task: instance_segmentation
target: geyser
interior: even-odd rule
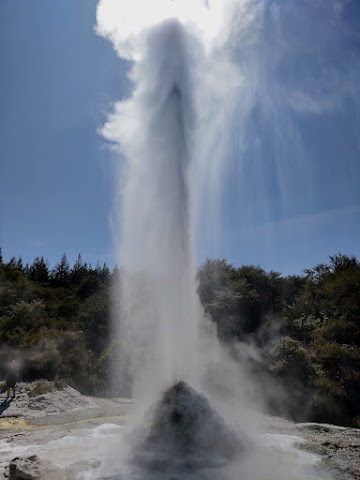
[[[195,62],[194,53],[199,47],[197,40],[187,32],[177,19],[169,19],[146,32],[141,56],[134,64],[132,72],[134,91],[131,99],[116,104],[115,111],[103,129],[106,137],[118,143],[121,151],[126,156],[126,167],[122,171],[122,206],[120,259],[125,271],[122,280],[122,288],[120,328],[121,354],[113,376],[116,382],[121,365],[127,364],[134,383],[133,394],[138,398],[150,398],[180,377],[195,385],[199,383],[198,352],[200,307],[196,292],[191,229],[191,194],[189,183],[195,121],[193,94],[192,66]]]
[[[124,161],[120,166],[119,183],[121,201],[115,210],[121,212],[119,228],[121,240],[117,259],[124,268],[121,280],[121,297],[114,328],[119,353],[111,376],[116,390],[120,384],[123,396],[129,394],[148,403],[154,401],[158,393],[181,379],[205,392],[209,369],[214,369],[223,359],[216,341],[201,332],[204,316],[197,294],[193,248],[197,209],[202,200],[200,185],[215,174],[213,158],[206,164],[208,145],[214,144],[221,149],[222,121],[234,89],[239,83],[238,70],[232,65],[224,48],[227,40],[227,27],[235,8],[243,9],[248,4],[231,0],[187,1],[155,0],[151,5],[151,15],[142,15],[143,2],[139,0],[130,5],[126,1],[99,0],[97,14],[97,32],[110,39],[120,57],[132,61],[129,77],[133,87],[131,97],[116,103],[101,132],[119,151]],[[227,391],[239,390],[231,379]],[[241,24],[252,22],[245,14]]]
[[[232,203],[222,224],[227,231],[242,231],[249,244],[256,241],[257,232],[271,232],[294,215],[308,222],[307,212],[314,212],[305,199],[313,181],[304,168],[315,159],[301,141],[308,136],[308,147],[316,153],[319,149],[314,139],[331,130],[319,128],[318,120],[324,112],[336,112],[358,93],[357,71],[358,63],[352,54],[341,59],[342,69],[334,69],[333,61],[353,37],[343,17],[350,2],[337,0],[309,2],[269,0],[155,0],[150,3],[139,0],[99,0],[97,16],[97,32],[111,40],[119,56],[133,62],[130,76],[133,86],[132,98],[117,103],[102,131],[104,137],[116,144],[126,160],[121,173],[121,243],[119,262],[126,270],[122,283],[121,332],[120,339],[125,357],[116,365],[129,365],[131,377],[135,379],[134,395],[150,396],[180,377],[197,386],[201,375],[199,364],[198,305],[193,277],[192,241],[194,212],[201,212],[210,221],[206,222],[198,215],[197,227],[209,224],[211,233],[220,231],[216,224],[217,192],[220,197],[226,172]],[[230,181],[240,157],[243,174]],[[329,160],[333,169],[336,155],[327,147]],[[324,205],[321,190],[316,189],[320,205]],[[323,169],[316,166],[314,170],[321,179]],[[283,202],[287,193],[291,193],[291,202]],[[274,221],[265,226],[268,213]],[[200,198],[194,211],[194,196]],[[335,201],[329,191],[330,205]],[[120,383],[114,373],[115,384]]]
[[[195,471],[201,469],[223,467],[243,453],[245,449],[245,439],[236,431],[229,428],[219,414],[211,406],[207,398],[181,380],[164,392],[156,405],[148,413],[143,424],[132,432],[131,439],[132,463],[147,469],[162,471]]]

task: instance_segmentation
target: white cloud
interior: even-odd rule
[[[140,55],[143,47],[143,35],[146,30],[168,19],[177,18],[184,26],[189,26],[198,33],[207,47],[214,42],[227,37],[225,26],[234,7],[239,4],[245,4],[249,0],[154,0],[147,2],[140,0],[100,0],[97,9],[97,24],[96,29],[97,33],[109,39],[113,44],[119,56],[129,59],[133,59]]]

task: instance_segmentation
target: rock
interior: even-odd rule
[[[41,459],[36,455],[25,457],[17,457],[12,460],[9,466],[9,480],[73,480],[78,477],[79,474],[83,474],[92,470],[96,470],[101,464],[100,460],[94,459],[86,461],[80,461],[73,464],[64,469],[60,469],[49,462]]]
[[[68,414],[76,416],[79,411],[80,414],[86,409],[99,410],[98,406],[91,398],[85,397],[71,387],[65,387],[61,389],[57,389],[49,382],[45,382],[45,393],[38,393],[37,382],[27,383],[19,382],[16,387],[16,398],[10,401],[8,406],[3,412],[2,417],[24,417],[30,424],[33,420],[35,421],[47,423],[47,418],[51,417],[61,417]]]
[[[145,424],[134,431],[130,440],[133,455],[132,462],[143,467],[161,471],[183,469],[192,471],[207,468],[224,466],[225,464],[244,452],[245,448],[244,439],[236,432],[226,425],[223,419],[211,406],[205,396],[199,393],[184,382],[179,382],[172,387],[165,391],[154,410],[150,412],[145,420]]]
[[[57,468],[49,462],[41,460],[36,454],[28,457],[17,457],[12,460],[9,466],[9,480],[64,480],[61,469]]]

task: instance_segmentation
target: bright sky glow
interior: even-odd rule
[[[119,55],[128,59],[134,58],[138,53],[138,43],[143,31],[169,18],[177,18],[182,23],[195,29],[202,38],[206,47],[210,47],[213,42],[220,39],[223,32],[223,27],[228,13],[235,2],[230,0],[154,0],[147,2],[141,0],[100,0],[97,11],[97,33],[109,38],[114,44]]]

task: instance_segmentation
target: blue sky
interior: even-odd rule
[[[72,260],[80,251],[84,258],[93,263],[112,260],[112,242],[109,223],[113,194],[113,159],[109,151],[103,148],[103,141],[97,134],[97,129],[104,121],[113,100],[127,90],[126,72],[122,63],[115,55],[109,43],[94,34],[96,1],[90,0],[64,0],[60,2],[8,0],[0,0],[0,56],[1,62],[0,93],[1,114],[0,123],[1,167],[0,190],[0,241],[5,257],[21,255],[28,262],[38,255],[44,255],[53,265],[65,251]]]
[[[249,119],[247,143],[242,146],[242,162],[235,120],[228,153],[232,166],[224,180],[223,208],[216,242],[205,234],[199,239],[197,255],[199,263],[207,256],[225,257],[234,264],[252,263],[285,273],[300,273],[302,269],[327,260],[328,255],[338,252],[360,255],[360,102],[359,98],[360,72],[360,2],[354,0],[346,3],[335,31],[328,28],[330,20],[319,10],[312,13],[309,0],[296,2],[304,10],[289,10],[280,34],[274,35],[264,30],[264,62],[271,62],[275,53],[284,49],[281,59],[267,70],[262,86],[270,91],[263,100],[271,100],[272,111],[277,110],[277,122],[263,114],[261,100]],[[0,0],[0,162],[0,243],[5,259],[21,255],[23,260],[31,262],[35,256],[43,255],[53,266],[65,251],[72,262],[80,251],[87,262],[114,262],[114,249],[110,218],[115,196],[114,177],[116,159],[96,131],[104,122],[113,102],[128,94],[127,65],[117,57],[110,43],[94,34],[96,0],[63,0],[56,2],[45,0]],[[288,101],[286,109],[277,99],[285,95]]]

